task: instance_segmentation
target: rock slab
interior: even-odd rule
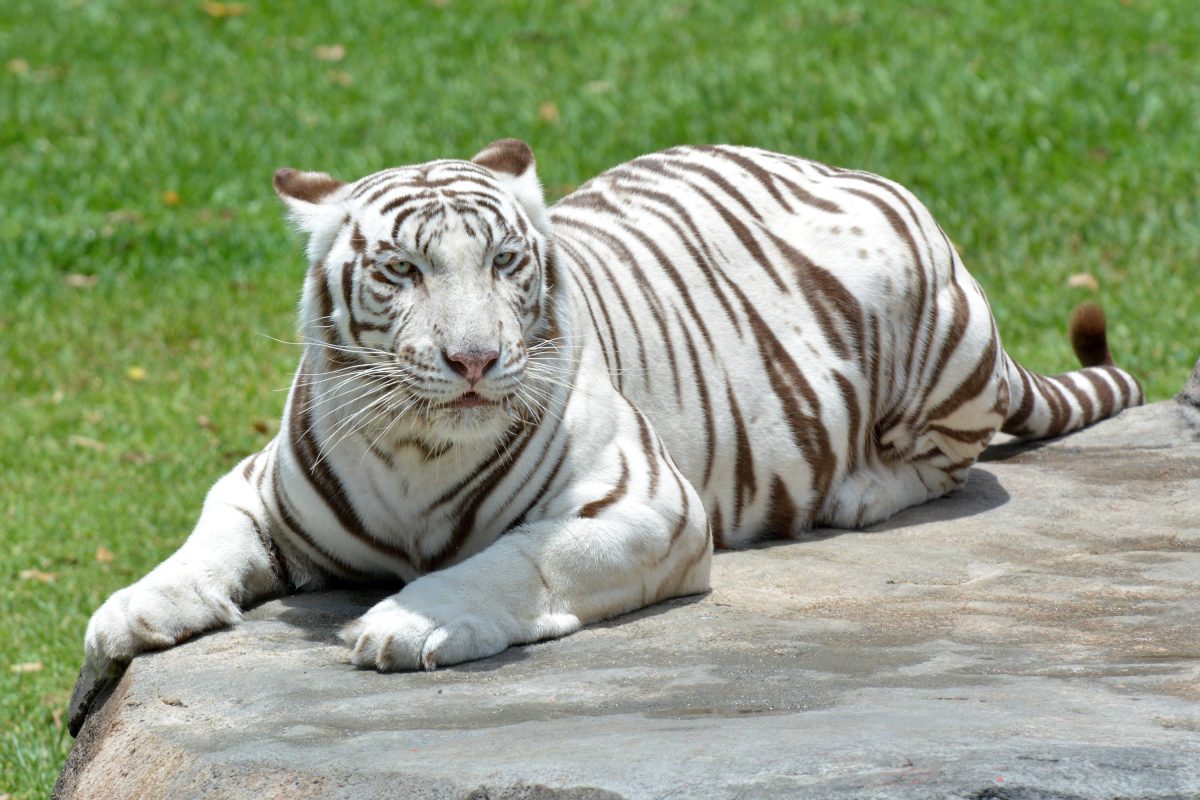
[[[342,592],[284,598],[251,610],[244,624],[165,652],[138,657],[87,719],[55,790],[58,798],[627,798],[995,798],[999,800],[1200,797],[1200,419],[1183,401],[1141,407],[1075,435],[1045,444],[1000,444],[988,449],[964,490],[861,532],[817,531],[809,540],[717,555],[711,594],[668,602],[552,642],[513,649],[491,659],[430,673],[379,675],[350,667],[334,633],[382,595]]]

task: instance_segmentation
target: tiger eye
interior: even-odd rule
[[[420,278],[420,273],[419,268],[412,262],[408,261],[398,261],[381,264],[380,269],[385,278],[391,279]]]

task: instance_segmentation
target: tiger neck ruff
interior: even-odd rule
[[[527,144],[502,139],[469,161],[446,160],[387,170],[347,184],[322,173],[279,170],[274,186],[309,244],[301,317],[305,348],[277,438],[213,486],[194,532],[177,552],[135,585],[115,593],[92,617],[85,640],[87,669],[110,673],[142,650],[170,646],[198,632],[235,621],[246,604],[290,591],[399,579],[407,584],[343,631],[353,663],[382,670],[428,668],[488,656],[517,643],[562,636],[587,623],[708,587],[712,546],[736,547],[765,536],[793,536],[815,526],[866,526],[962,485],[974,460],[998,429],[1026,437],[1057,436],[1141,402],[1140,386],[1111,362],[1099,309],[1086,307],[1072,320],[1072,337],[1085,368],[1053,377],[1031,374],[1006,355],[982,292],[929,212],[905,189],[880,177],[744,147],[680,147],[616,166],[547,210]]]

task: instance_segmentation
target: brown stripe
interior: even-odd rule
[[[509,530],[526,524],[528,514],[532,511],[543,498],[552,486],[564,463],[570,450],[569,442],[563,444],[561,451],[551,470],[534,496],[523,511],[517,518]]]
[[[1015,368],[1021,380],[1022,388],[1022,398],[1019,406],[1014,413],[1007,418],[1002,428],[1004,432],[1020,436],[1025,429],[1025,423],[1033,413],[1035,400],[1032,386],[1030,380],[1030,373],[1024,368],[1014,362],[1009,357],[1008,364]]]
[[[908,345],[904,374],[913,376],[913,360],[916,353],[917,336],[923,327],[927,302],[928,282],[925,269],[913,234],[896,210],[884,200],[868,192],[857,189],[849,188],[847,192],[863,198],[877,207],[894,231],[907,245],[912,261],[912,271],[918,279],[917,294],[920,301],[915,312]],[[867,181],[874,183],[878,181]]]
[[[831,374],[837,384],[842,396],[843,403],[849,414],[847,452],[848,459],[846,469],[848,473],[853,472],[857,467],[859,455],[862,449],[859,445],[859,437],[862,426],[862,415],[857,393],[851,381],[843,373],[832,369]]]
[[[639,366],[643,375],[643,379],[648,381],[648,364],[642,334],[635,315],[621,286],[621,282],[616,279],[606,263],[587,243],[579,242],[579,246],[594,258],[590,265],[598,267],[616,295],[623,311],[632,328],[634,339],[637,345]],[[585,269],[585,274],[599,301],[599,290],[589,271]],[[618,389],[623,388],[622,376],[618,373]],[[614,335],[614,350],[619,349]]]
[[[880,337],[878,316],[868,311],[867,316],[869,322],[868,331],[869,335],[865,344],[866,356],[863,360],[869,364],[869,398],[867,408],[868,428],[864,433],[864,455],[867,461],[874,461],[877,443],[874,433],[874,423],[880,413],[881,379],[881,364],[882,360],[879,345]]]
[[[295,592],[295,587],[291,579],[288,567],[275,542],[266,532],[255,516],[249,510],[237,505],[229,506],[244,515],[249,520],[258,539],[267,557],[270,570],[285,592],[289,594]]]
[[[735,505],[733,525],[734,530],[740,529],[743,510],[748,501],[745,495],[749,494],[749,503],[753,502],[757,490],[752,451],[744,420],[736,400],[732,384],[726,381],[727,397],[734,427],[736,444],[735,459],[735,488],[734,495]]]
[[[997,351],[997,340],[992,337],[971,374],[961,381],[954,391],[933,410],[924,415],[926,420],[935,421],[948,417],[969,401],[979,396],[991,381],[995,370]]]
[[[754,263],[762,269],[782,293],[790,294],[791,290],[782,279],[773,266],[772,261],[765,253],[749,229],[738,220],[730,211],[704,190],[699,187],[692,187],[715,209],[732,232],[751,256]]]
[[[714,273],[720,269],[716,258],[710,250],[704,237],[687,211],[678,201],[664,193],[653,191],[643,186],[626,184],[620,187],[621,190],[641,200],[664,205],[677,215],[693,238],[689,237],[675,220],[669,215],[651,206],[643,205],[638,210],[653,216],[671,228],[699,271],[706,277],[710,288],[725,312],[727,317],[740,336],[742,332],[741,325],[729,300],[718,284]]]
[[[641,242],[651,253],[662,270],[669,277],[682,298],[687,310],[699,329],[711,352],[716,352],[710,333],[694,303],[686,281],[682,277],[679,272],[653,240],[641,231],[631,226],[622,224],[623,229]]]
[[[987,443],[996,432],[996,428],[962,429],[953,428],[943,425],[933,424],[928,427],[928,431],[933,431],[953,440],[965,443],[983,445]]]
[[[1096,368],[1080,369],[1080,373],[1094,386],[1099,404],[1099,418],[1107,418],[1115,414],[1115,397],[1111,387],[1107,381],[1096,372]]]
[[[697,391],[704,420],[705,444],[705,464],[701,487],[707,486],[711,478],[715,459],[716,433],[712,399],[709,393],[707,372],[701,366],[698,353],[678,311],[676,311],[676,316],[684,335],[683,337],[692,366],[693,382]]]
[[[677,525],[673,529],[665,550],[650,566],[655,567],[659,566],[673,551],[677,541],[685,529],[690,513],[690,504],[684,484],[677,472],[673,469],[670,471],[676,482],[682,501],[682,507]]]
[[[576,229],[601,241],[618,255],[619,262],[631,266],[630,271],[658,327],[671,370],[678,401],[681,403],[679,370],[667,325],[661,307],[661,301],[654,289],[648,283],[643,272],[635,267],[638,261],[619,238],[599,227],[567,218],[558,218],[557,222],[562,226]]]
[[[361,179],[356,185],[354,190],[350,196],[352,198],[360,197],[367,192],[383,183],[392,180],[399,180],[403,174],[404,167],[387,169]]]
[[[242,471],[243,478],[247,481],[251,480],[253,472],[259,457],[263,453],[259,452],[254,454],[250,457]]]
[[[727,196],[742,207],[744,211],[756,220],[761,221],[762,215],[757,205],[751,202],[728,180],[718,171],[698,163],[684,151],[671,152],[670,150],[655,156],[649,156],[637,160],[648,160],[676,173],[672,176],[702,191],[701,188],[678,173],[701,175],[714,184]],[[669,156],[666,160],[660,156]]]
[[[610,372],[615,374],[618,391],[623,390],[623,382],[624,372],[620,356],[620,350],[611,316],[586,263],[577,262],[579,268],[573,271],[576,276],[576,284],[583,288],[578,276],[581,274],[591,288],[593,296],[604,320],[611,346],[612,360],[609,356],[610,348],[604,344],[604,337],[593,312],[591,302],[588,298],[587,293],[583,292],[585,302],[593,321],[593,328],[600,343],[606,365]]]
[[[585,261],[577,262],[578,270],[575,275],[581,274],[592,290],[591,294],[600,310],[609,334],[609,340],[611,344],[619,380],[623,370],[614,323],[599,287],[595,280],[589,267],[600,264],[603,260],[594,255],[594,261],[590,263]],[[580,247],[591,250],[581,243]]]
[[[800,517],[796,506],[784,482],[779,475],[775,474],[772,478],[770,497],[768,504],[767,531],[775,536],[787,536],[792,533],[796,524]]]
[[[1055,381],[1069,392],[1076,400],[1081,407],[1082,415],[1082,424],[1086,425],[1096,420],[1092,403],[1086,392],[1076,386],[1068,374],[1054,377]]]
[[[773,175],[751,159],[723,147],[713,146],[694,146],[693,150],[734,162],[759,183],[761,187],[769,193],[776,203],[790,213],[794,213],[791,207],[780,193],[774,184]]]
[[[731,284],[751,327],[763,370],[767,375],[789,425],[793,442],[810,467],[813,479],[814,501],[809,511],[822,507],[838,467],[837,456],[830,443],[828,432],[821,419],[821,402],[791,355],[778,339],[771,328],[736,284]],[[797,398],[802,398],[808,409],[802,408]],[[807,527],[811,520],[802,522]]]
[[[422,566],[429,570],[441,569],[457,557],[470,535],[474,531],[479,510],[497,486],[517,465],[524,450],[535,437],[537,428],[523,430],[523,435],[512,452],[502,451],[494,458],[494,464],[479,482],[462,501],[457,508],[454,515],[458,521],[450,538],[433,557],[424,562]]]
[[[461,498],[473,483],[483,480],[488,471],[485,465],[507,457],[507,452],[517,441],[519,437],[527,433],[526,429],[514,427],[506,431],[502,440],[496,448],[493,455],[477,460],[475,465],[462,480],[447,489],[432,502],[426,506],[423,516],[430,516],[439,508],[457,499],[461,502]]]
[[[754,161],[728,148],[715,146],[700,146],[695,149],[725,158],[736,163],[749,173],[768,190],[779,205],[791,212],[790,207],[774,185],[776,181],[783,183],[796,198],[805,204],[830,213],[844,213],[837,204],[825,199],[814,196],[797,184],[777,173],[770,172]]]
[[[704,188],[686,180],[674,171],[666,168],[666,163],[644,158],[636,160],[627,166],[638,166],[660,175],[670,180],[680,182],[701,196],[722,218],[726,225],[751,255],[753,260],[772,280],[780,291],[786,294],[791,292],[789,288],[772,266],[772,261],[766,255],[747,227],[722,203]]]
[[[620,475],[615,486],[603,497],[587,504],[582,507],[577,515],[581,518],[594,518],[602,511],[620,500],[628,490],[629,469],[627,460],[623,451],[619,451],[621,470]]]
[[[1044,435],[1055,435],[1064,431],[1070,415],[1070,410],[1065,398],[1056,384],[1041,375],[1033,374],[1034,383],[1048,406],[1051,416],[1050,423],[1044,431],[1038,432]]]
[[[726,548],[726,531],[724,525],[724,521],[719,502],[714,502],[710,517],[710,530],[714,539],[714,546],[720,548]]]
[[[1131,404],[1132,397],[1131,388],[1126,379],[1126,373],[1115,366],[1101,366],[1097,369],[1102,369],[1110,375],[1118,386],[1121,396],[1121,408],[1128,408]],[[1135,386],[1138,390],[1140,394],[1140,387]]]
[[[322,548],[294,516],[289,509],[289,501],[279,481],[278,464],[276,459],[275,468],[272,472],[272,492],[275,497],[282,524],[281,532],[294,534],[316,556],[327,563],[326,568],[345,577],[351,577],[361,581],[371,579],[371,575],[354,567],[347,562]]]
[[[332,512],[344,530],[356,539],[375,551],[400,561],[409,568],[415,568],[414,562],[406,551],[390,543],[379,540],[369,533],[354,508],[339,479],[326,459],[321,458],[319,445],[316,440],[312,416],[310,385],[300,379],[295,385],[288,429],[293,454],[301,471],[313,489]]]
[[[952,318],[946,339],[942,342],[935,365],[931,373],[932,379],[926,382],[920,405],[926,405],[933,390],[939,383],[938,378],[944,374],[946,365],[964,338],[970,322],[969,303],[961,286],[956,283],[951,283]]]
[[[663,578],[656,589],[654,595],[655,601],[676,595],[689,571],[707,555],[710,545],[707,535],[705,540],[693,555],[685,560],[681,560],[670,573]]]
[[[419,206],[413,205],[399,212],[394,219],[392,230],[392,240],[398,239],[399,231],[404,222],[414,214],[418,210]]]
[[[657,493],[659,477],[659,467],[658,458],[655,452],[650,428],[643,414],[631,403],[626,399],[628,405],[638,424],[640,437],[643,453],[649,467],[649,484],[647,496],[652,499]]]
[[[797,284],[803,288],[807,299],[829,344],[842,359],[849,359],[852,346],[844,340],[827,305],[831,305],[837,310],[840,319],[849,329],[851,343],[861,342],[863,336],[862,313],[861,305],[839,280],[830,272],[818,266],[799,250],[770,231],[764,230],[794,270]]]

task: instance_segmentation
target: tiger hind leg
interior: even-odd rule
[[[839,529],[855,529],[865,527],[887,519],[904,509],[941,496],[965,484],[966,470],[948,471],[940,466],[922,461],[909,461],[880,464],[861,468],[846,476],[829,496],[819,520],[820,524]]]

